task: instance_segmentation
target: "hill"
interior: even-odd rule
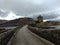
[[[24,17],[26,18],[21,18],[9,21],[5,23],[1,24],[0,23],[0,27],[3,26],[1,27],[5,26],[3,27],[10,26],[22,26],[26,24],[28,24],[34,22],[32,18],[30,18]]]

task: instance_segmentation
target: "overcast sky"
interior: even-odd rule
[[[44,18],[44,20],[58,20],[59,22],[60,18],[60,0],[0,0],[0,19],[4,19],[11,20],[16,18],[23,17],[28,16],[26,17],[31,17],[36,18],[40,13]]]

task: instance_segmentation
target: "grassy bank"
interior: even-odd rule
[[[7,45],[7,44],[11,38],[18,29],[20,29],[20,27],[15,28],[14,30],[10,30],[6,31],[7,30],[1,30],[0,37],[0,45]]]
[[[46,39],[56,44],[56,45],[60,45],[60,30],[44,30],[46,31],[42,31],[38,33],[37,34]]]
[[[28,27],[30,30],[31,31],[44,38],[48,40],[57,45],[60,45],[60,30],[46,30],[38,29],[35,27],[28,26],[30,27]]]
[[[7,30],[0,30],[0,34],[4,32],[9,31]]]

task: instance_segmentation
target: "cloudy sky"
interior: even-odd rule
[[[0,19],[10,20],[23,17],[31,17],[35,18],[39,15],[42,15],[44,18],[44,20],[58,20],[59,22],[60,18],[60,0],[0,0]]]

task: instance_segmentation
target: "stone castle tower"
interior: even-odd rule
[[[43,18],[40,14],[37,18],[39,22],[43,22]]]

